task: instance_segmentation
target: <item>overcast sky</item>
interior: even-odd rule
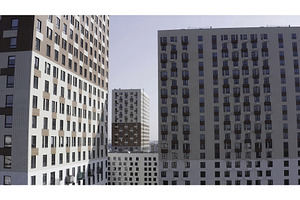
[[[158,137],[158,63],[157,30],[179,29],[194,28],[208,28],[212,25],[212,28],[239,27],[279,26],[296,26],[300,24],[300,16],[227,16],[202,16],[198,15],[190,16],[162,16],[152,15],[148,16],[142,15],[110,15],[110,55],[109,59],[110,65],[110,72],[109,83],[110,92],[109,96],[110,100],[109,115],[109,136],[111,131],[111,90],[119,88],[128,89],[144,89],[150,98],[150,139],[155,141]]]

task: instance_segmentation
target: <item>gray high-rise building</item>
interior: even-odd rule
[[[112,152],[137,152],[148,151],[150,150],[149,137],[149,98],[147,94],[141,89],[114,89],[112,92]]]
[[[159,136],[159,152],[160,184],[197,185],[288,185],[300,184],[300,94],[299,57],[298,49],[300,36],[300,27],[258,27],[253,28],[184,29],[158,31]]]
[[[27,185],[55,185],[74,184],[78,185],[107,184],[107,150],[108,88],[109,16],[101,15],[44,15],[36,16],[0,16],[0,133],[0,184]]]

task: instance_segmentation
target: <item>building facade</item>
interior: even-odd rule
[[[109,24],[109,16],[98,16],[94,15],[88,16],[70,15],[58,16],[52,15],[46,16],[0,16],[0,23],[0,123],[0,141],[5,141],[0,143],[0,184],[27,185],[63,185],[74,184],[78,185],[107,184],[107,140],[108,100]]]
[[[159,159],[160,177],[159,184],[188,185],[294,185],[300,184],[300,90],[299,61],[298,47],[300,43],[300,27],[259,27],[253,28],[191,29],[158,31],[159,131]]]
[[[133,152],[149,151],[149,98],[147,94],[143,90],[139,89],[114,89],[112,92],[112,152],[124,152],[128,151]]]
[[[108,185],[158,185],[158,153],[108,153]]]

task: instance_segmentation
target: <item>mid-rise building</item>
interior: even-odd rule
[[[141,89],[114,89],[112,92],[112,152],[140,152],[149,150],[149,98],[147,94]]]
[[[299,61],[300,27],[258,27],[256,28],[223,28],[170,30],[158,31],[159,133],[159,159],[160,177],[159,184],[168,185],[206,185],[293,185],[300,184],[300,88]]]
[[[144,153],[140,152],[138,153],[108,153],[108,185],[158,185],[158,153]]]
[[[108,94],[109,30],[110,22],[109,16],[101,15],[44,15],[36,16],[0,16],[0,133],[0,160],[0,184],[27,185],[45,185],[74,184],[78,185],[107,184],[107,146]]]

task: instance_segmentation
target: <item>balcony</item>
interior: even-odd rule
[[[233,75],[233,79],[239,79],[241,77],[238,75]]]
[[[236,39],[231,39],[231,43],[238,43],[238,40]]]
[[[189,98],[189,93],[183,93],[182,96],[184,98]]]
[[[258,59],[258,56],[256,55],[257,56],[252,56],[252,60],[255,61],[259,60]]]
[[[77,180],[79,181],[85,179],[85,173],[83,172],[78,172],[77,175]]]
[[[190,130],[183,130],[183,134],[186,135],[190,134]]]
[[[167,41],[161,40],[160,43],[161,46],[166,46],[167,45]]]
[[[183,153],[190,153],[190,149],[183,149]]]
[[[255,111],[254,110],[254,115],[260,115],[261,113],[261,111],[259,110]]]
[[[238,61],[239,59],[239,57],[237,56],[233,56],[232,59],[232,61]]]
[[[190,114],[190,112],[188,111],[184,111],[183,114],[183,116],[189,116]]]
[[[261,133],[261,129],[255,129],[254,133]]]
[[[263,69],[269,69],[269,66],[267,65],[263,65]]]
[[[161,133],[161,135],[167,135],[168,133],[168,131],[166,130],[162,130]]]
[[[252,77],[255,78],[259,78],[259,74],[253,74]]]
[[[183,75],[182,78],[182,80],[189,80],[189,75]]]
[[[161,98],[164,99],[168,98],[168,95],[166,94],[161,94]]]
[[[66,180],[65,178],[66,184],[70,184],[75,183],[74,178],[75,177],[71,175],[67,175],[69,176],[66,176]]]
[[[237,129],[233,131],[235,132],[233,133],[237,134],[241,134],[241,129]]]
[[[259,97],[260,95],[260,93],[259,92],[255,92],[252,94],[256,97]]]
[[[161,153],[168,153],[168,149],[161,149]]]
[[[169,78],[167,76],[161,76],[161,81],[165,81]]]
[[[234,93],[233,96],[236,97],[240,97],[240,93]]]
[[[257,43],[257,38],[251,38],[251,43]]]

